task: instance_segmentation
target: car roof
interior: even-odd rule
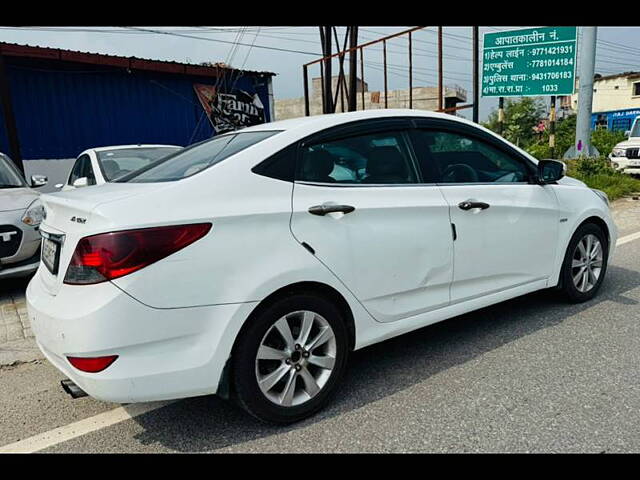
[[[266,123],[244,128],[240,131],[244,132],[274,130],[291,130],[299,128],[325,128],[334,125],[360,120],[382,118],[405,117],[409,116],[433,118],[439,118],[477,125],[466,119],[452,115],[425,110],[411,109],[376,109],[360,111],[318,115],[288,119]]]

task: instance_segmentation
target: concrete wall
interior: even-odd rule
[[[412,91],[414,109],[433,110],[438,109],[438,87],[414,87]],[[294,99],[275,100],[276,119],[281,120],[305,116],[304,98],[296,98]],[[388,108],[409,108],[409,89],[402,90],[392,90],[388,92]],[[364,91],[364,109],[378,109],[385,108],[384,92]],[[466,102],[466,91],[458,87],[446,87],[444,97],[454,99],[458,102]],[[322,100],[320,95],[315,89],[310,99],[310,115],[316,115],[322,114]],[[360,90],[357,95],[357,110],[363,110],[362,94]],[[336,112],[342,112],[340,99],[338,99]],[[347,104],[345,96],[344,111],[347,111]]]
[[[640,95],[634,95],[634,83],[640,83],[640,75],[635,75],[601,79],[594,82],[593,105],[592,112],[603,112],[636,108],[640,108]],[[571,96],[571,107],[575,112],[577,109],[578,99],[579,79],[576,82],[576,93]]]
[[[47,193],[60,191],[53,186],[59,183],[65,183],[76,159],[72,158],[70,159],[57,159],[35,160],[24,160],[23,163],[25,171],[25,176],[28,182],[32,174],[44,175],[48,177],[48,184],[37,189],[38,192]]]

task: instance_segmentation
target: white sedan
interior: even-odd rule
[[[104,184],[141,168],[158,159],[176,152],[183,147],[168,145],[122,145],[87,149],[79,155],[70,171],[69,175],[65,184],[56,184],[55,187],[65,191],[87,186]]]
[[[233,399],[256,418],[277,423],[295,422],[318,411],[337,391],[350,352],[430,324],[541,289],[558,288],[574,303],[592,299],[602,284],[617,238],[606,195],[564,175],[564,163],[538,160],[483,127],[458,117],[416,110],[375,110],[301,118],[259,125],[220,135],[111,183],[82,191],[44,195],[43,261],[27,289],[28,310],[38,344],[50,362],[69,377],[63,387],[75,397],[88,394],[100,400],[127,403],[215,394]]]

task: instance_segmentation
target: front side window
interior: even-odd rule
[[[419,139],[416,151],[424,170],[432,171],[438,183],[512,183],[527,182],[530,176],[529,171],[522,160],[509,155],[501,150],[475,137],[446,131],[424,130],[418,133]]]
[[[407,145],[404,134],[400,132],[383,132],[356,136],[314,144],[303,148],[296,178],[297,180],[322,183],[357,184],[400,184],[417,183],[417,175]]]
[[[0,154],[0,188],[13,188],[24,187],[25,184],[20,175],[11,162],[6,156]]]
[[[210,140],[196,144],[168,157],[164,157],[137,171],[117,179],[118,182],[146,183],[176,181],[196,174],[247,148],[260,142],[280,132],[278,131],[265,131],[241,132],[231,133],[217,136]]]
[[[181,149],[178,147],[151,147],[147,148],[133,148],[106,150],[97,152],[98,162],[104,177],[106,181],[110,181],[128,174],[147,166],[160,158],[165,157]]]
[[[76,161],[71,171],[68,182],[68,185],[72,186],[75,181],[86,176],[87,164],[90,164],[90,160],[87,154],[83,154]]]

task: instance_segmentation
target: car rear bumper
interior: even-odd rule
[[[100,400],[121,403],[127,403],[171,399],[216,393],[219,380],[240,327],[256,303],[246,303],[172,309],[155,309],[140,303],[109,282],[87,286],[63,286],[55,297],[45,290],[37,273],[27,287],[27,309],[38,346],[49,361],[88,394]],[[88,373],[77,370],[67,360],[67,356],[94,357],[118,354],[118,359],[102,372]]]

